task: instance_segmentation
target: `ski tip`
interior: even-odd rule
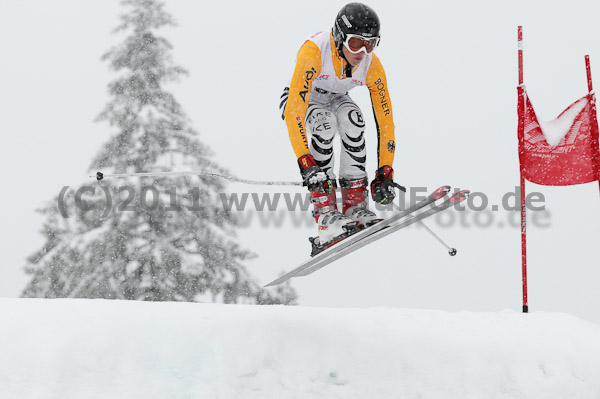
[[[436,200],[441,198],[448,194],[450,192],[451,188],[451,186],[443,186],[435,190],[431,195],[431,197],[435,198]]]
[[[469,197],[470,193],[470,190],[461,190],[452,196],[449,200],[453,203],[459,203],[465,200]]]

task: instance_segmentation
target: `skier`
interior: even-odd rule
[[[376,122],[378,139],[378,168],[371,184],[371,195],[374,201],[383,204],[390,204],[395,197],[392,166],[395,148],[392,108],[384,68],[374,52],[380,41],[380,21],[374,10],[362,3],[350,3],[343,7],[338,14],[331,32],[320,32],[307,39],[298,51],[295,69],[289,86],[284,89],[280,106],[298,162],[303,180],[311,193],[311,201],[314,206],[313,215],[318,225],[319,236],[313,240],[313,250],[332,245],[357,230],[381,221],[368,207],[365,139],[364,135],[365,125],[361,110],[349,96],[347,92],[357,86],[365,86],[369,89]],[[340,134],[342,148],[339,171],[342,200],[342,213],[336,208],[336,176],[333,171],[334,159],[332,140],[336,131]],[[310,139],[306,133],[307,128],[310,133]]]

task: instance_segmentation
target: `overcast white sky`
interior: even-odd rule
[[[518,184],[516,89],[516,25],[523,24],[525,32],[525,82],[540,119],[552,119],[587,90],[583,55],[590,54],[596,86],[600,85],[600,5],[595,1],[435,1],[419,2],[370,1],[382,22],[382,42],[377,52],[386,68],[397,126],[396,178],[402,185],[436,187],[444,184],[484,192],[492,204],[500,204],[502,195]],[[99,57],[119,40],[111,33],[121,9],[117,0],[90,2],[59,0],[53,2],[0,0],[0,24],[2,93],[0,97],[4,143],[0,148],[0,172],[2,179],[0,245],[0,296],[18,296],[28,278],[21,272],[26,258],[44,243],[39,233],[43,220],[34,210],[58,194],[62,186],[85,182],[90,161],[112,132],[107,125],[92,122],[108,99],[106,85],[113,77]],[[167,8],[180,25],[162,32],[174,47],[174,59],[191,73],[172,89],[204,141],[214,149],[216,161],[236,175],[249,179],[299,180],[297,164],[277,108],[280,91],[291,75],[296,51],[309,34],[330,28],[336,14],[346,2],[307,0],[303,2],[262,1],[232,2],[167,1]],[[310,276],[292,281],[304,306],[385,306],[465,310],[521,309],[520,229],[508,226],[508,213],[496,211],[489,227],[479,227],[490,215],[470,212],[460,222],[454,214],[428,224],[460,252],[454,259],[423,230],[412,228],[380,241]],[[545,193],[549,227],[529,226],[529,290],[531,310],[565,311],[600,323],[599,267],[595,250],[599,236],[600,204],[597,184],[565,188],[530,186],[529,191],[539,190]],[[270,282],[279,272],[292,268],[308,257],[308,236],[316,233],[315,227],[296,228],[287,222],[281,229],[254,224],[239,231],[239,242],[260,256],[246,264],[262,283]],[[370,127],[367,133],[370,175],[376,168],[376,139],[367,92],[358,88],[350,93],[362,107]],[[230,184],[230,191],[264,191],[260,188]]]

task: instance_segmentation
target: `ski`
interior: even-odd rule
[[[458,192],[450,198],[438,205],[432,207],[416,215],[411,219],[395,223],[372,234],[360,240],[356,241],[344,249],[332,254],[296,275],[297,276],[306,276],[316,271],[338,259],[345,256],[366,245],[390,234],[396,231],[409,226],[417,222],[440,212],[448,208],[453,205],[461,202],[467,198],[470,192],[466,190]]]
[[[397,214],[365,228],[357,231],[351,232],[346,236],[329,245],[315,253],[311,253],[311,259],[302,265],[308,266],[312,259],[316,259],[317,256],[322,256],[323,253],[328,250],[339,250],[349,245],[354,241],[381,229],[393,223],[442,198],[447,195],[451,188],[450,186],[442,186],[430,194],[425,198],[407,209],[402,211]],[[309,238],[312,245],[314,238]]]
[[[333,254],[343,250],[357,241],[388,227],[422,209],[447,195],[451,188],[450,186],[442,186],[430,194],[423,200],[413,205],[405,210],[382,221],[357,232],[337,243],[323,250],[299,266],[283,276],[273,281],[265,286],[271,286],[280,284],[290,278],[297,276],[317,263]]]

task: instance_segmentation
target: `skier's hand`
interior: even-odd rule
[[[393,182],[393,167],[386,165],[377,170],[375,179],[371,182],[371,195],[373,200],[384,205],[391,203],[395,197],[394,187],[397,187],[404,191],[405,191],[404,187],[398,185]]]
[[[323,193],[330,194],[335,188],[335,184],[321,168],[319,167],[311,154],[307,154],[298,159],[303,181],[310,191],[325,192]]]

